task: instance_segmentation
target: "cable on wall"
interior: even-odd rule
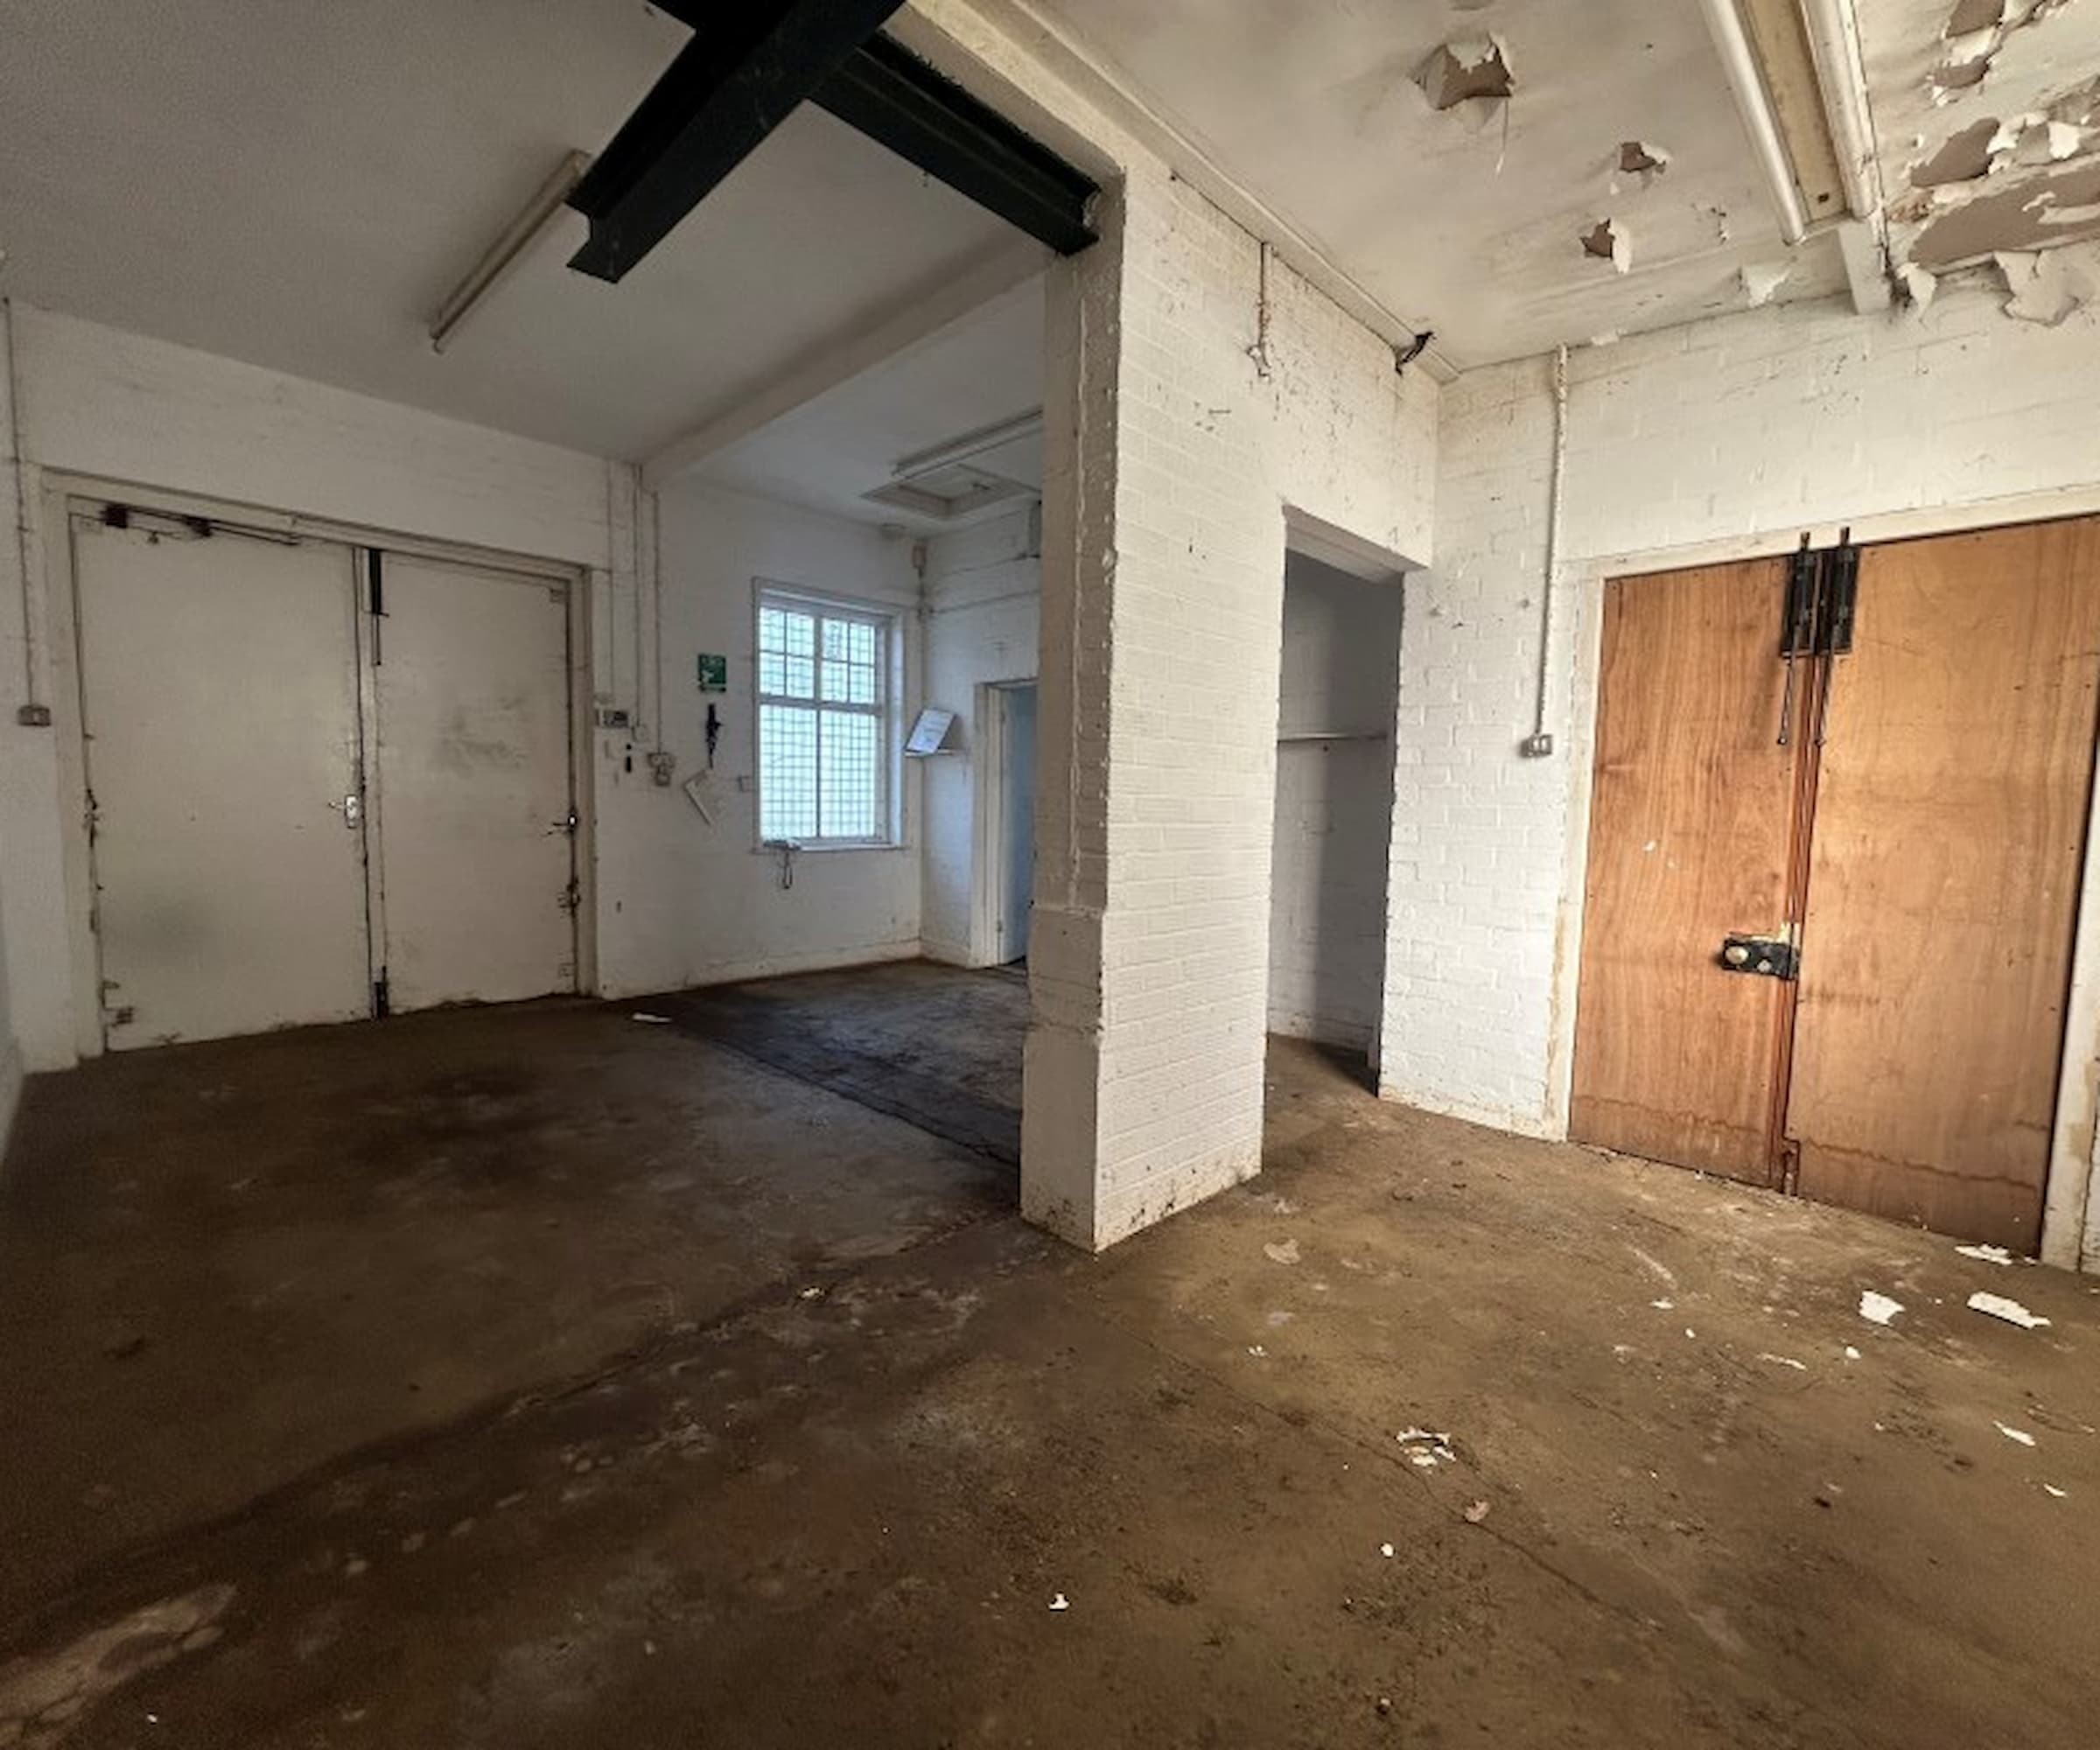
[[[1556,592],[1558,580],[1568,438],[1568,346],[1564,343],[1556,349],[1552,382],[1554,444],[1545,538],[1533,732],[1522,745],[1522,752],[1529,757],[1548,757],[1553,751],[1553,739],[1547,728]]]
[[[1258,240],[1256,322],[1256,339],[1245,351],[1255,367],[1257,378],[1264,382],[1270,378],[1272,369],[1269,352],[1269,342],[1271,316],[1270,289],[1270,244],[1265,240]]]

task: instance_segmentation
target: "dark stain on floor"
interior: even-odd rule
[[[925,962],[910,962],[717,987],[642,999],[642,1006],[694,1034],[1015,1168],[1020,1159],[1021,1063],[1026,1018],[1026,977],[1005,970],[967,972]]]
[[[1275,1048],[1264,1176],[1093,1259],[1021,1226],[983,1157],[690,1037],[576,1004],[155,1053],[38,1084],[0,1200],[0,1388],[13,1416],[1,1503],[0,1737],[80,1746],[2063,1746],[2090,1744],[2096,1698],[2090,1590],[2100,1564],[2100,1302],[2082,1278],[1964,1259],[1945,1242],[1758,1192],[1382,1106],[1312,1049]],[[528,1103],[545,1157],[512,1180],[467,1166],[456,1110],[421,1143],[397,1127],[380,1185],[357,1152],[424,1088],[488,1098],[491,1139]],[[2054,1322],[2023,1332],[1968,1310],[1974,1288],[2012,1294]],[[1905,1304],[1886,1328],[1858,1316],[1866,1287]],[[114,1356],[97,1320],[144,1342]]]

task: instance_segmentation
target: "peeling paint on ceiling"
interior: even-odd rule
[[[2006,314],[2013,318],[2048,326],[2059,326],[2080,311],[2092,304],[2100,291],[2100,247],[2090,244],[2047,252],[2001,253],[1993,257],[1993,266],[2005,282]]]
[[[1741,269],[1785,258],[1796,263],[1777,296],[1789,299],[1838,293],[1847,284],[1837,247],[1825,236],[1788,251],[1701,8],[1644,0],[1493,0],[1493,4],[1310,4],[1286,0],[1005,0],[1060,33],[1402,319],[1436,330],[1439,351],[1460,367],[1538,353],[1606,332],[1638,332],[1742,308]],[[1633,244],[1624,273],[1607,271],[1578,242],[1607,220]]]
[[[1858,0],[1858,16],[1873,117],[1882,146],[1891,264],[1914,306],[1928,303],[1941,276],[1982,272],[2006,284],[2008,313],[2027,320],[2062,321],[2090,301],[2070,260],[2061,270],[2037,259],[2100,241],[2100,4],[2077,0]]]

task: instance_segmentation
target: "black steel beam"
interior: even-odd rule
[[[589,220],[590,237],[569,264],[582,272],[616,283],[831,74],[836,72],[900,6],[902,0],[746,0],[704,8],[681,0],[670,9],[696,32],[573,191],[568,203]]]
[[[567,203],[589,220],[590,236],[569,265],[604,280],[618,282],[805,99],[815,102],[884,146],[1060,253],[1074,254],[1097,240],[1085,213],[1096,187],[1090,178],[878,30],[902,0],[750,0],[731,6],[696,0],[658,0],[663,10],[694,26],[696,33],[580,181]]]
[[[886,35],[872,37],[816,88],[810,100],[893,152],[1062,255],[1076,254],[1098,240],[1085,211],[1097,187],[1089,178]]]

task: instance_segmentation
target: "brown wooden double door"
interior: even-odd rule
[[[2033,1252],[2039,1242],[2100,714],[2100,520],[2087,519],[1871,546],[1861,550],[1850,654],[1797,656],[1790,690],[1782,652],[1789,561],[1776,558],[1608,582],[1570,1127],[1576,1138]],[[1798,954],[1796,977],[1729,969],[1722,948],[1730,935],[1762,938]]]

